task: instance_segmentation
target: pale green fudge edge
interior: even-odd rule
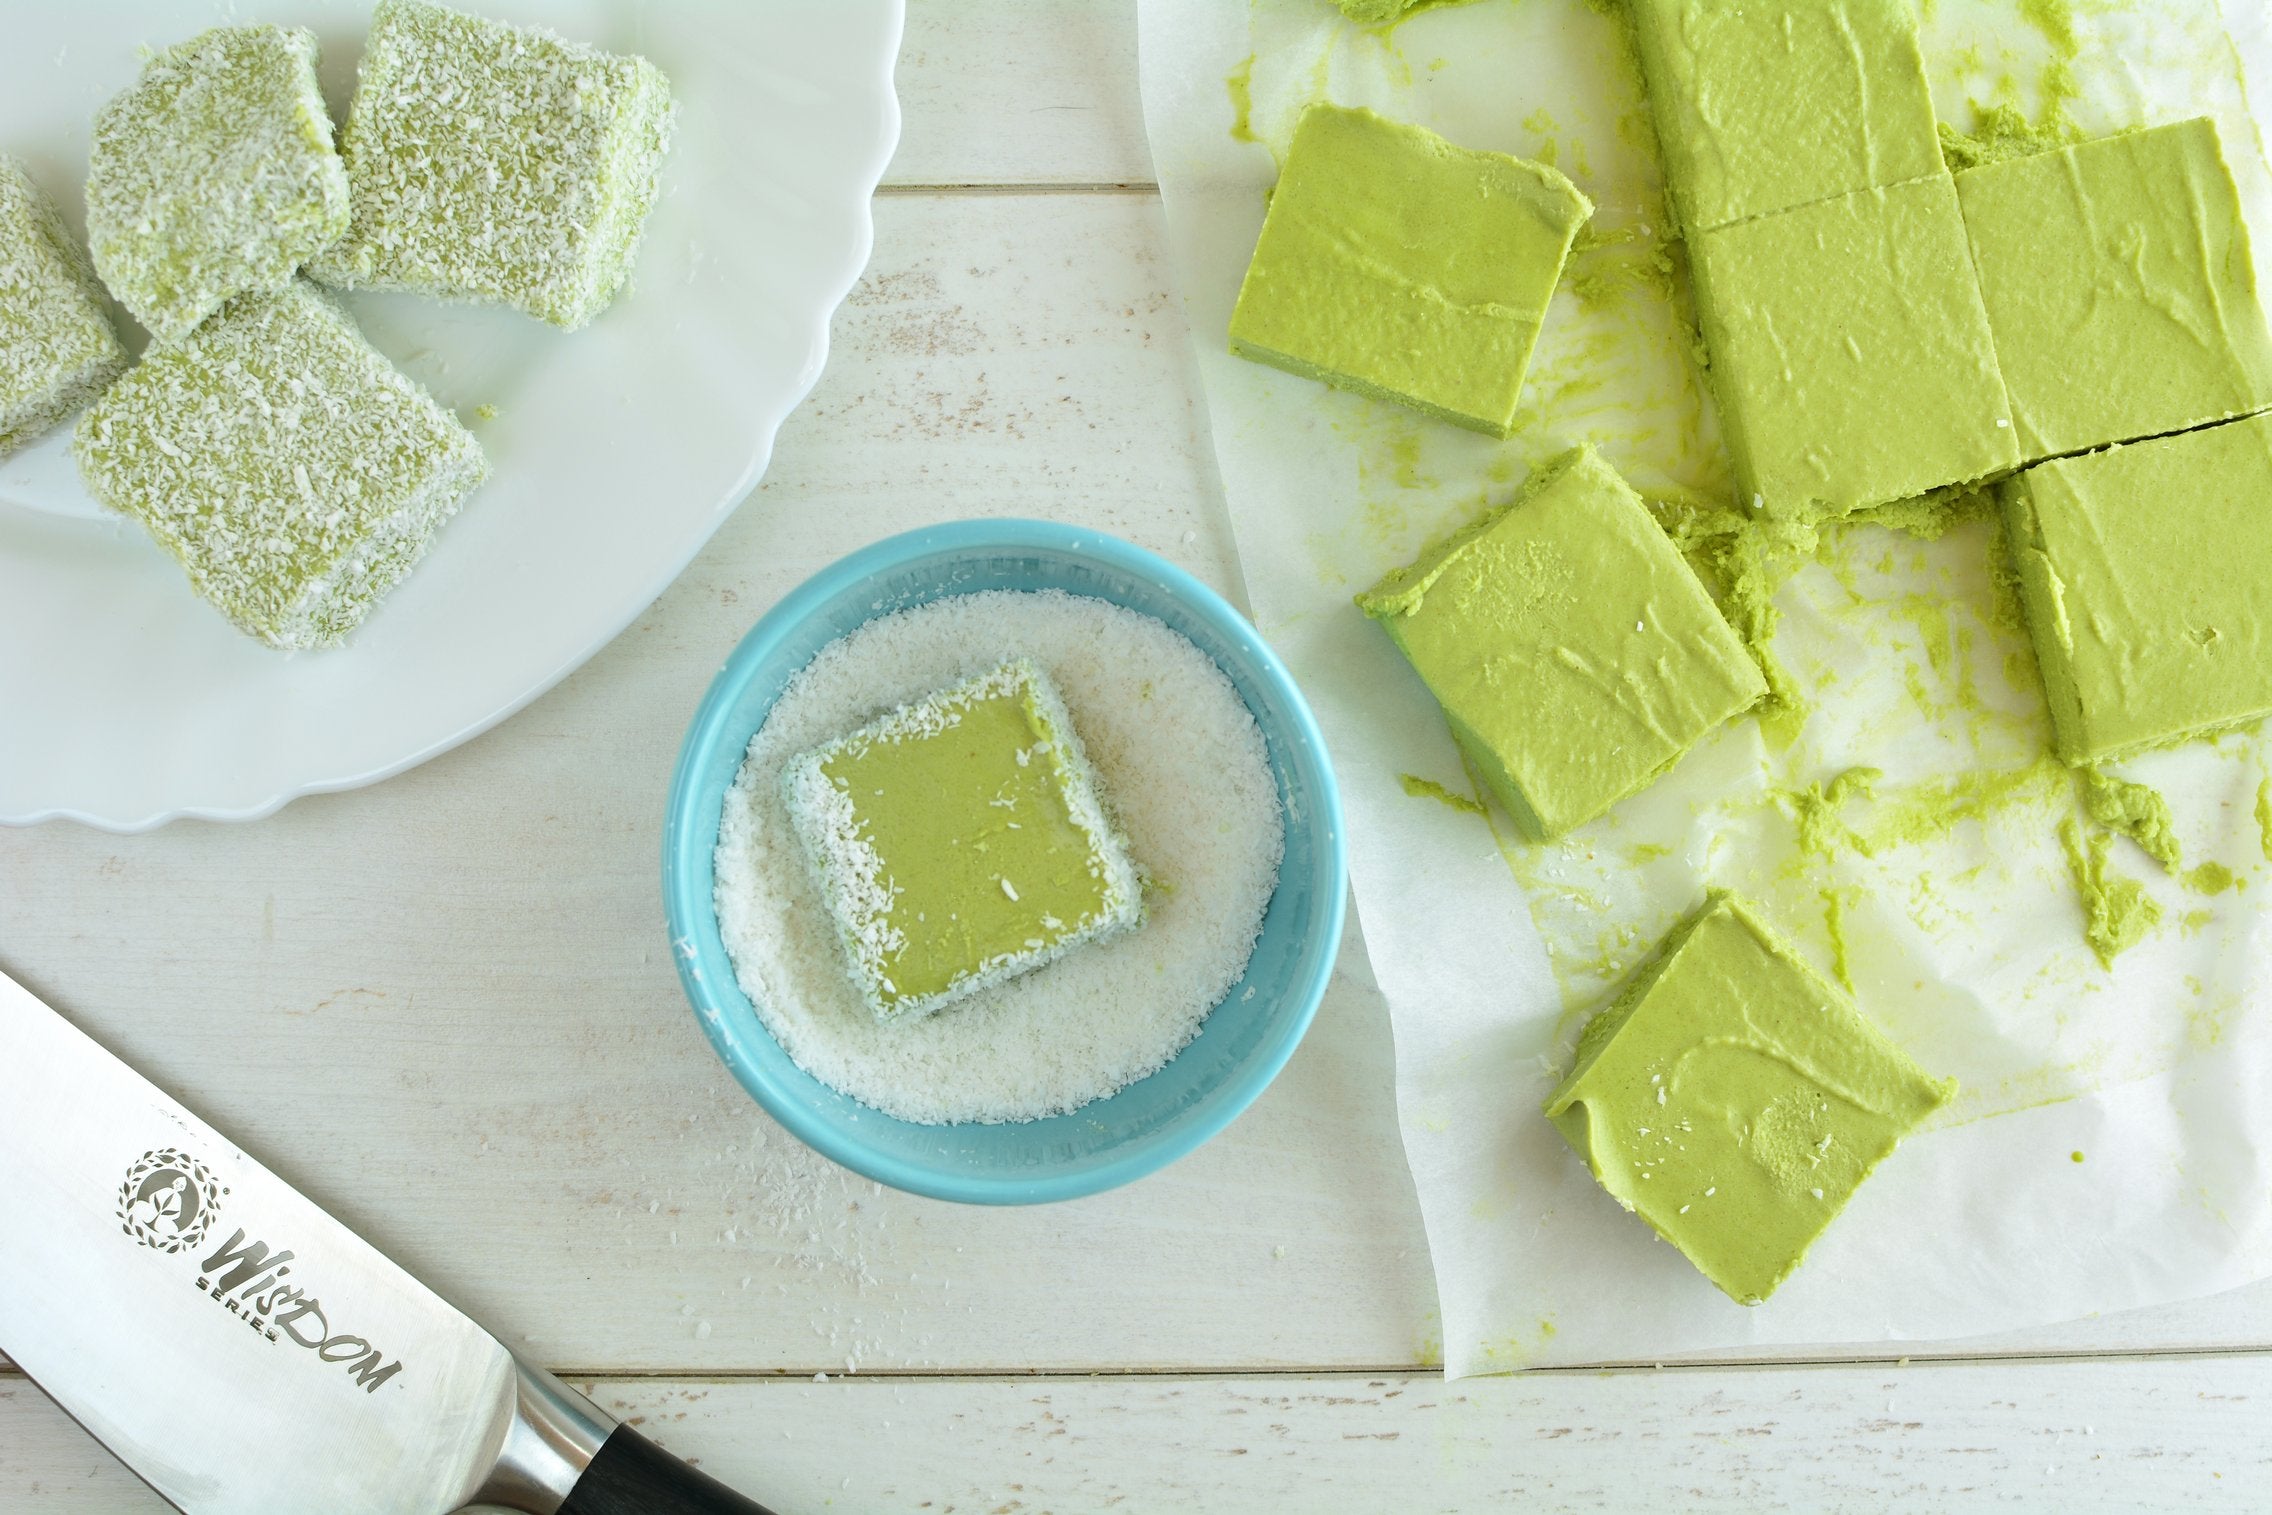
[[[35,185],[20,162],[0,155],[0,457],[6,457],[47,432],[98,393],[124,368],[127,356],[100,301],[93,269],[65,229],[52,201]]]
[[[1698,308],[1710,356],[1710,382],[1744,502],[1780,515],[1837,514],[2007,472],[2020,462],[2007,399],[1951,179],[1943,175],[1850,195],[1706,232],[1690,240]]]
[[[280,649],[323,647],[340,643],[424,552],[435,530],[487,474],[479,443],[441,406],[376,352],[330,300],[298,280],[279,294],[244,296],[179,342],[154,347],[82,417],[73,441],[82,476],[98,502],[138,519],[181,563],[193,587],[241,629]]]
[[[1599,815],[1655,779],[1707,732],[1754,704],[1765,691],[1764,677],[1695,575],[1631,488],[1589,448],[1579,448],[1540,468],[1511,503],[1432,547],[1357,600],[1382,625],[1439,702],[1460,744],[1526,836],[1547,840]]]
[[[1955,182],[2023,457],[2028,461],[2222,420],[2272,405],[2272,344],[2259,298],[2247,228],[2213,120],[2203,117],[1994,163],[1960,173]]]
[[[381,0],[358,72],[358,88],[341,141],[352,189],[352,216],[344,238],[309,267],[310,276],[336,287],[367,287],[505,304],[572,331],[607,308],[626,281],[657,190],[676,117],[669,81],[651,62],[567,42],[540,28],[513,27],[412,0]],[[437,75],[451,82],[446,96],[435,88]]]
[[[1430,132],[1359,109],[1320,104],[1307,109],[1296,131],[1229,326],[1230,349],[1241,356],[1496,436],[1510,434],[1531,350],[1575,234],[1592,211],[1591,202],[1556,169],[1503,154],[1462,149]]]
[[[89,240],[94,264],[115,298],[161,341],[181,337],[236,295],[281,290],[302,264],[338,238],[348,225],[348,184],[316,78],[317,40],[306,30],[256,26],[215,28],[150,57],[138,82],[106,104],[96,118],[86,188]]]
[[[1910,0],[1631,0],[1630,9],[1669,186],[1680,221],[1691,233],[1867,188],[1883,187],[1942,172],[1934,115]]]
[[[1956,1084],[1929,1076],[1734,896],[1713,890],[1699,910],[1674,930],[1613,1003],[1584,1027],[1573,1068],[1543,1104],[1545,1113],[1611,1196],[1678,1249],[1715,1285],[1740,1304],[1759,1304],[1785,1280],[1878,1164],[1925,1119],[1955,1096]]]
[[[2044,682],[2060,757],[2072,764],[2097,762],[2255,722],[2272,711],[2272,414],[2036,465],[2002,484],[2000,496],[2033,645]]]

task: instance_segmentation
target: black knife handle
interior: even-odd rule
[[[557,1515],[773,1515],[769,1511],[666,1452],[624,1424],[614,1427],[561,1506]]]

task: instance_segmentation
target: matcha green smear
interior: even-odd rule
[[[2256,796],[2255,813],[2260,833],[2260,846],[2266,860],[2272,863],[2272,777],[2260,782]]]
[[[1400,775],[1399,782],[1407,796],[1432,799],[1454,810],[1479,816],[1488,814],[1486,807],[1474,798],[1454,792],[1438,782],[1408,773]]]
[[[2238,880],[2235,874],[2223,864],[2214,860],[2205,861],[2186,873],[2183,880],[2188,889],[2198,894],[2213,895],[2222,893],[2234,887]]]
[[[2107,861],[2113,838],[2109,832],[2095,832],[2086,839],[2080,825],[2071,816],[2061,823],[2059,835],[2085,914],[2087,940],[2104,967],[2111,968],[2117,956],[2144,938],[2161,921],[2162,909],[2137,881],[2113,874]]]
[[[2176,872],[2180,865],[2180,846],[2172,831],[2172,815],[2166,800],[2153,788],[2092,770],[2084,776],[2084,798],[2087,814],[2099,825],[2128,836],[2167,871]]]
[[[1261,140],[1252,129],[1252,76],[1257,57],[1252,52],[1223,80],[1234,111],[1234,119],[1229,135],[1235,140],[1245,142],[1257,142]]]

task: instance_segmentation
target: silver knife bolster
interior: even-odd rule
[[[470,1502],[540,1515],[555,1515],[618,1423],[584,1396],[545,1371],[514,1356],[515,1408],[491,1471]]]

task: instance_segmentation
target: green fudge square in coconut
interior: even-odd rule
[[[1359,597],[1360,608],[1380,622],[1440,704],[1458,741],[1520,828],[1533,839],[1551,838],[1597,816],[1646,785],[1716,726],[1754,704],[1765,690],[1762,674],[1686,562],[1633,490],[1589,448],[1581,447],[1540,468],[1511,503],[1445,539]]]
[[[1498,153],[1466,150],[1420,128],[1360,110],[1319,103],[1300,120],[1229,326],[1230,349],[1238,355],[1495,435],[1509,435],[1532,349],[1575,233],[1592,212],[1591,202],[1554,168]]]
[[[1691,233],[1865,189],[1885,187],[1942,172],[1936,124],[1919,46],[1916,16],[1908,0],[1632,0],[1632,15],[1668,184],[1677,215]]]
[[[92,269],[63,226],[53,204],[15,159],[0,156],[0,457],[5,457],[45,433],[103,389],[125,365],[126,355],[101,304]]]
[[[277,294],[241,297],[185,339],[153,348],[81,418],[74,441],[82,474],[96,500],[137,520],[180,561],[193,587],[241,629],[280,649],[322,647],[340,643],[422,555],[436,530],[487,473],[477,441],[422,388],[377,353],[333,302],[301,280]]]
[[[2073,764],[2092,763],[2258,721],[2272,712],[2272,414],[2038,464],[2004,483],[2001,495],[2030,633],[2047,693],[2059,756]]]
[[[2228,419],[2272,405],[2272,343],[2259,300],[2249,235],[2213,120],[2203,117],[1983,165],[1957,175],[1955,182],[2022,453],[2027,461]]]
[[[306,261],[338,238],[348,222],[348,183],[316,77],[317,45],[312,33],[275,26],[217,27],[150,57],[136,83],[107,104],[96,118],[86,189],[89,242],[95,266],[118,301],[162,342],[180,338],[237,295],[281,290]]]
[[[792,762],[783,776],[785,800],[862,996],[880,1019],[920,1017],[1140,922],[1142,888],[1126,846],[1108,816],[1072,721],[1051,681],[1030,661],[1015,660],[907,705]]]
[[[676,111],[667,79],[651,62],[562,40],[541,28],[515,27],[413,0],[380,0],[341,143],[352,187],[352,217],[345,237],[309,270],[326,284],[399,290],[508,305],[568,330],[580,327],[606,308],[626,281],[656,193]]]
[[[1738,1303],[1759,1304],[1787,1278],[1881,1160],[1956,1093],[1953,1082],[1932,1078],[1862,1015],[1850,998],[1807,965],[1741,901],[1718,892],[1672,933],[1616,999],[1584,1028],[1572,1071],[1546,1101],[1545,1112],[1611,1196],[1681,1251],[1714,1284]]]
[[[1947,175],[1852,194],[1708,231],[1690,239],[1699,314],[1710,357],[1710,381],[1743,498],[1756,508],[1783,515],[1839,514],[2008,470],[2019,462],[2009,409],[1952,182]]]

